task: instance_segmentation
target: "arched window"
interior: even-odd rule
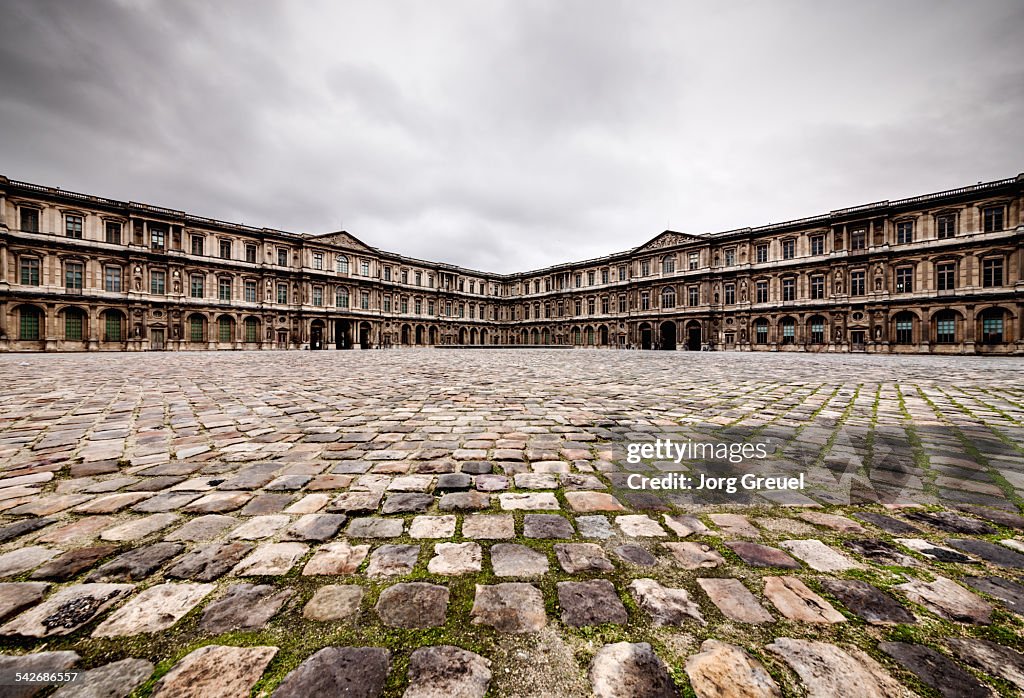
[[[336,306],[339,308],[349,308],[349,290],[345,287],[338,287],[336,291]]]
[[[896,315],[894,319],[895,335],[896,344],[901,345],[908,345],[913,343],[914,315],[908,312],[903,312]]]
[[[662,260],[662,273],[667,274],[674,273],[675,269],[675,255],[666,255]]]
[[[104,312],[104,341],[111,342],[118,342],[122,341],[123,335],[123,316],[120,312],[113,310],[108,310]]]
[[[84,335],[85,317],[85,313],[79,309],[75,308],[67,308],[64,312],[65,328],[64,339],[70,341],[81,341]]]
[[[791,318],[786,317],[780,322],[782,341],[783,344],[791,344],[795,343],[795,321]]]
[[[350,266],[349,260],[346,255],[339,255],[337,258],[337,273],[349,274]]]
[[[42,315],[40,311],[36,308],[31,306],[23,306],[19,312],[19,339],[27,341],[37,341],[41,338]]]
[[[989,308],[981,313],[980,317],[981,329],[981,338],[982,344],[988,345],[1003,344],[1006,340],[1006,332],[1005,311],[1001,308]]]
[[[674,308],[676,304],[676,293],[674,287],[669,286],[662,288],[661,297],[661,304],[662,308]]]
[[[937,313],[935,317],[935,341],[939,344],[949,344],[956,343],[957,339],[956,325],[957,317],[955,312],[951,310],[944,310]]]

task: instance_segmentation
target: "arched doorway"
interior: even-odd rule
[[[359,343],[361,349],[369,349],[371,346],[371,325],[367,322],[362,322],[359,326]]]
[[[423,345],[425,342],[425,328],[421,325],[416,327],[415,334],[415,343],[418,345]]]
[[[663,350],[674,350],[677,348],[676,325],[675,321],[666,321],[660,325],[660,342],[659,347]]]
[[[653,334],[651,326],[647,323],[643,323],[639,327],[640,348],[646,350],[653,349]]]
[[[603,346],[608,346],[609,332],[607,326],[603,325],[599,327],[599,344]]]
[[[438,329],[433,326],[429,328],[428,333],[429,343],[432,345],[438,345]]]
[[[402,325],[401,329],[400,342],[402,345],[406,345],[410,344],[410,338],[411,330],[410,326],[406,324],[407,325]]]
[[[320,350],[324,348],[325,323],[321,320],[314,320],[311,325],[310,336],[310,349],[315,350]]]
[[[335,347],[340,350],[345,349],[351,349],[353,345],[352,338],[352,323],[348,320],[335,320]]]
[[[470,330],[470,344],[474,345],[478,344],[478,336],[476,327]]]
[[[700,322],[694,320],[687,323],[686,328],[686,346],[689,351],[700,351],[702,343],[702,327]]]
[[[487,344],[488,337],[488,333],[486,329],[482,329],[480,335],[480,340],[481,344]]]
[[[458,332],[458,342],[461,346],[466,344],[466,332],[465,328],[460,328]]]

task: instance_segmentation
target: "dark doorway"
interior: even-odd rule
[[[335,320],[335,347],[339,350],[352,348],[351,333],[351,322],[347,320]]]
[[[425,334],[423,326],[417,326],[415,332],[415,341],[416,345],[424,345]]]
[[[660,330],[660,349],[665,350],[675,350],[677,346],[676,331],[676,323],[670,321],[662,323]]]
[[[640,336],[640,348],[646,350],[653,349],[653,334],[652,329],[649,325],[645,324],[640,326],[639,330]]]
[[[361,349],[369,349],[371,345],[370,337],[371,333],[371,328],[370,323],[364,322],[359,325],[359,342]]]
[[[861,330],[851,330],[850,334],[852,347],[850,348],[854,351],[865,351],[865,331]]]
[[[165,347],[165,330],[161,328],[155,328],[151,330],[151,348],[154,350],[163,350]]]
[[[700,351],[702,344],[702,330],[700,324],[695,322],[687,324],[687,349],[690,351]]]
[[[403,345],[407,345],[410,344],[410,325],[403,325],[401,329],[400,343]]]
[[[324,327],[322,321],[316,321],[311,325],[310,346],[311,350],[319,350],[323,349],[324,335]]]

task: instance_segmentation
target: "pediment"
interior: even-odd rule
[[[316,236],[313,238],[316,242],[359,251],[368,252],[374,251],[372,248],[345,231],[340,231]]]
[[[634,251],[639,252],[655,250],[681,245],[699,238],[699,236],[667,230],[655,237],[646,243],[634,249]]]

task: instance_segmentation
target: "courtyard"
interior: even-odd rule
[[[1019,580],[1024,564],[1024,361],[1008,358],[783,353],[398,349],[384,351],[5,354],[0,363],[0,685],[13,672],[79,672],[57,695],[73,695],[86,683],[140,696],[330,695],[354,685],[366,695],[625,696],[715,695],[716,686],[744,686],[754,695],[1015,695],[1024,688],[1024,587]],[[769,458],[736,464],[650,458],[627,463],[625,446],[659,439],[767,443]],[[705,472],[801,478],[804,488],[736,493],[632,489],[630,474],[697,476]],[[55,685],[1,685],[0,695],[49,695]]]

